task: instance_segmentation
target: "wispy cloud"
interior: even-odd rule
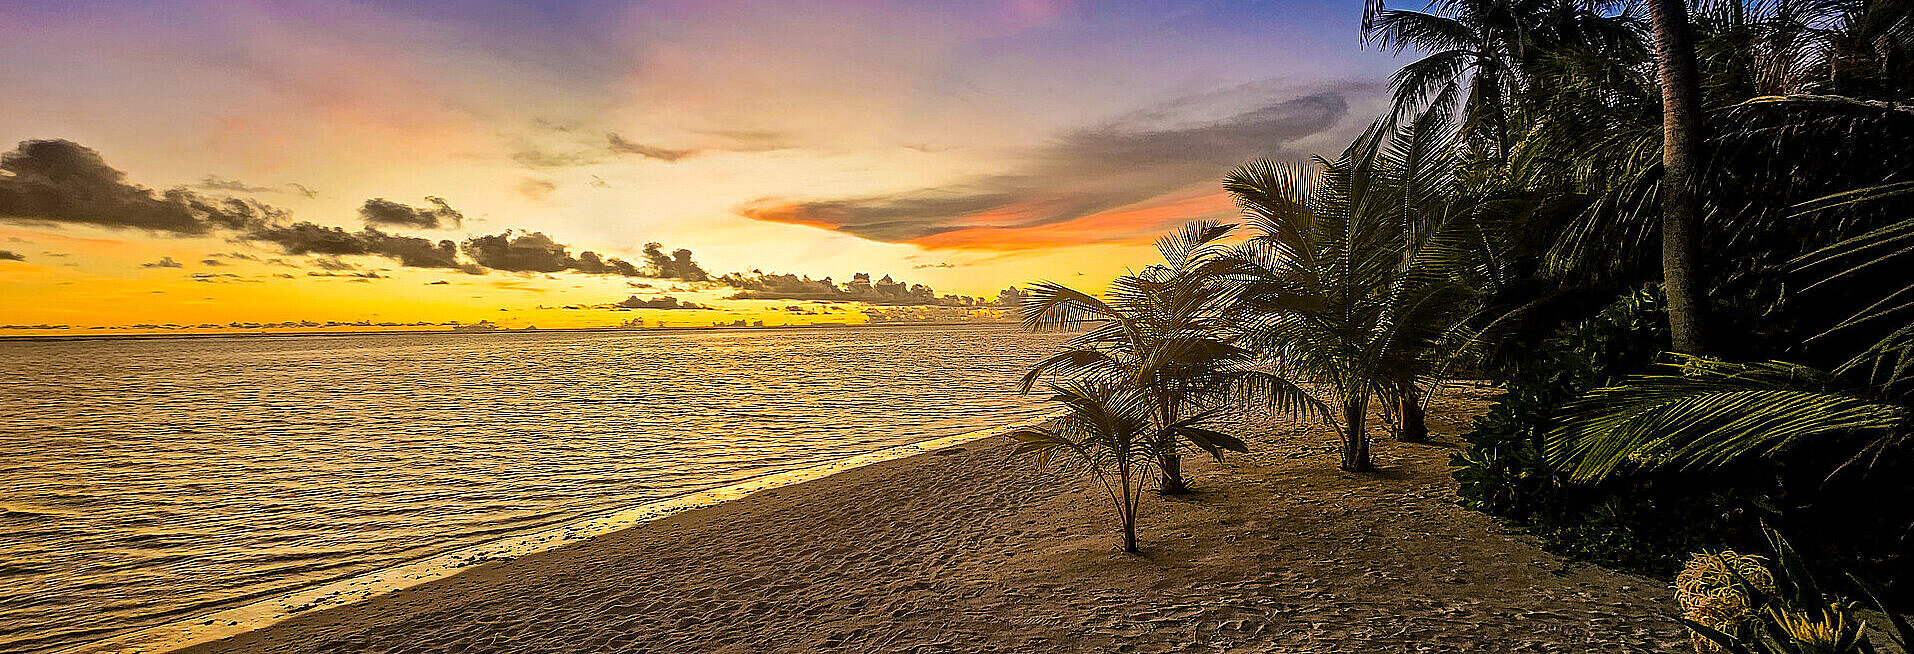
[[[615,154],[632,155],[669,162],[674,162],[697,154],[698,150],[684,149],[670,149],[633,142],[615,133],[607,134],[608,148]]]
[[[1221,178],[1230,168],[1257,157],[1303,158],[1304,153],[1291,150],[1291,144],[1337,128],[1350,113],[1344,90],[1331,89],[1265,103],[1213,117],[1217,104],[1233,98],[1216,95],[1193,97],[1135,113],[1110,123],[1075,131],[1031,153],[1009,172],[973,178],[954,185],[882,195],[826,199],[765,198],[742,207],[740,213],[753,219],[816,226],[883,242],[906,242],[935,247],[1016,248],[1024,245],[1016,239],[984,237],[1080,221],[1108,223],[1125,235],[1196,217],[1176,212],[1204,204],[1186,195]]]

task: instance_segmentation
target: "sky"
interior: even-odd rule
[[[983,0],[942,2],[273,2],[226,0],[218,2],[8,2],[0,20],[0,288],[0,335],[115,330],[309,328],[330,323],[441,328],[449,322],[551,327],[989,318],[1006,287],[1047,279],[1095,291],[1113,275],[1150,263],[1156,236],[1186,221],[1235,215],[1218,182],[1232,167],[1259,157],[1296,161],[1339,150],[1382,110],[1386,76],[1400,63],[1359,43],[1360,2]]]

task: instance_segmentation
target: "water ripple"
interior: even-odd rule
[[[0,343],[0,534],[0,651],[45,651],[261,595],[375,569],[449,549],[625,506],[1034,415],[1040,409],[1014,393],[1015,375],[1060,340],[995,326],[587,334],[539,333]]]

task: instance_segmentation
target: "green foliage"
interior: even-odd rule
[[[1160,490],[1169,494],[1183,491],[1177,451],[1186,442],[1220,459],[1224,450],[1247,451],[1237,439],[1205,431],[1173,428],[1185,418],[1244,395],[1264,398],[1278,408],[1301,413],[1319,409],[1310,396],[1297,386],[1254,367],[1256,354],[1234,343],[1237,333],[1227,315],[1242,296],[1243,285],[1226,274],[1236,267],[1221,241],[1235,226],[1195,221],[1157,241],[1165,262],[1114,279],[1105,298],[1047,281],[1029,285],[1023,309],[1023,326],[1032,330],[1087,328],[1084,333],[1072,338],[1063,351],[1033,365],[1019,385],[1027,393],[1044,377],[1082,380],[1136,391],[1149,405],[1148,415],[1157,427],[1149,435],[1164,475]]]
[[[1617,384],[1593,389],[1565,406],[1561,423],[1547,436],[1547,455],[1579,483],[1604,479],[1627,467],[1693,469],[1722,467],[1749,458],[1778,456],[1804,441],[1857,434],[1876,434],[1876,448],[1898,439],[1909,418],[1908,409],[1834,387],[1834,380],[1825,372],[1786,362],[1736,363],[1689,355],[1679,355],[1656,373],[1632,376]]]
[[[1588,390],[1606,385],[1652,364],[1666,338],[1659,298],[1650,288],[1625,295],[1590,319],[1558,330],[1508,375],[1504,392],[1463,438],[1466,446],[1453,460],[1462,505],[1525,524],[1553,550],[1609,565],[1653,573],[1672,573],[1687,552],[1721,543],[1740,529],[1735,518],[1744,515],[1747,501],[1739,490],[1719,486],[1719,479],[1690,475],[1634,474],[1593,485],[1574,485],[1557,472],[1546,455],[1546,434],[1558,421],[1561,408]]]
[[[1479,310],[1476,289],[1460,281],[1474,260],[1481,227],[1470,203],[1452,190],[1457,161],[1455,138],[1432,112],[1399,127],[1390,119],[1379,120],[1335,161],[1321,160],[1313,171],[1263,160],[1233,170],[1224,182],[1258,234],[1236,250],[1237,275],[1247,283],[1235,313],[1249,344],[1258,351],[1264,367],[1280,377],[1320,387],[1327,396],[1320,403],[1340,408],[1344,470],[1370,470],[1368,435],[1363,424],[1372,398],[1401,401],[1416,396],[1418,383],[1437,382],[1455,353],[1468,347],[1480,332],[1469,323]]]

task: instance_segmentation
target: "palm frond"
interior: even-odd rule
[[[1751,458],[1770,456],[1810,438],[1866,433],[1877,439],[1897,438],[1910,416],[1905,408],[1829,387],[1833,381],[1823,372],[1782,361],[1740,364],[1684,355],[1664,373],[1631,377],[1616,385],[1596,389],[1563,409],[1564,421],[1547,436],[1548,453],[1575,481],[1598,481],[1630,465],[1644,467],[1715,468]]]

